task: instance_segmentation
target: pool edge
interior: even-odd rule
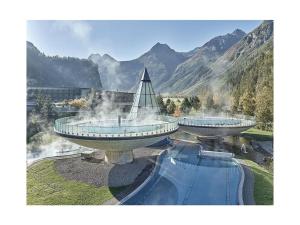
[[[240,163],[236,158],[232,158],[237,164],[241,173],[241,176],[238,189],[238,204],[240,205],[244,205],[243,194],[243,188],[244,184],[245,176],[244,170]]]
[[[128,200],[138,193],[153,177],[157,171],[159,167],[159,162],[163,155],[167,154],[165,153],[174,148],[175,148],[175,145],[172,146],[160,152],[156,160],[156,164],[155,167],[151,173],[143,183],[141,184],[132,192],[116,203],[115,205],[121,205]]]

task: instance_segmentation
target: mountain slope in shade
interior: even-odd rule
[[[259,57],[259,52],[263,52],[260,50],[266,46],[270,41],[273,45],[273,21],[264,21],[262,24],[244,37],[237,43],[230,48],[221,56],[213,63],[210,66],[210,70],[206,75],[206,80],[203,80],[203,82],[198,82],[185,89],[181,94],[187,95],[191,95],[194,93],[199,93],[202,89],[206,90],[208,86],[216,90],[220,89],[229,91],[232,87],[228,88],[226,81],[230,80],[228,76],[233,76],[233,74],[239,74],[239,70],[241,69],[241,65],[245,65],[250,63],[256,58],[254,57]]]
[[[84,59],[80,59],[71,57],[60,57],[56,56],[52,57],[46,56],[42,53],[31,43],[27,41],[27,87],[72,87],[93,88],[100,89],[102,86],[98,72],[97,65],[88,60]]]
[[[167,92],[173,93],[182,91],[188,88],[196,83],[203,82],[207,79],[207,75],[212,71],[210,65],[214,62],[227,50],[240,40],[246,35],[242,30],[238,29],[231,33],[221,36],[216,37],[212,39],[199,48],[194,50],[194,54],[188,59],[177,67],[172,76],[167,82],[160,87],[161,90],[165,90]]]

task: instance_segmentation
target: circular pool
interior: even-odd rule
[[[114,119],[103,119],[72,117],[62,118],[55,121],[55,127],[54,129],[57,134],[66,138],[72,142],[87,147],[98,149],[105,150],[105,159],[107,162],[121,164],[131,162],[133,158],[132,150],[137,148],[151,145],[163,140],[170,134],[174,132],[178,129],[178,122],[175,118],[164,116],[158,116],[154,119],[142,120]]]
[[[254,126],[255,126],[255,122],[254,118],[248,117],[249,118],[243,117],[236,117],[232,118],[226,117],[214,117],[194,116],[189,117],[181,117],[178,122],[181,130],[187,133],[193,134],[198,136],[209,137],[227,136],[236,135]]]

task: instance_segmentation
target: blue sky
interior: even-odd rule
[[[27,40],[30,41],[43,52],[47,55],[72,56],[82,58],[86,58],[92,53],[98,53],[102,55],[106,53],[119,60],[130,60],[138,57],[150,49],[154,44],[158,42],[167,44],[176,51],[189,51],[202,45],[210,39],[216,36],[232,32],[237,28],[244,30],[246,33],[249,32],[259,25],[262,21],[257,20],[245,21],[231,20],[207,21],[203,20],[187,21],[182,20],[164,21],[155,20],[145,21],[78,21],[47,21],[27,21]]]

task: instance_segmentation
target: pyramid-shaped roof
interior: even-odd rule
[[[156,96],[153,89],[149,74],[148,73],[146,67],[143,72],[141,80],[139,84],[131,110],[129,118],[133,119],[151,115],[156,114],[160,114],[160,109],[157,103]]]
[[[143,73],[141,81],[147,82],[151,82],[147,69],[145,68]]]

